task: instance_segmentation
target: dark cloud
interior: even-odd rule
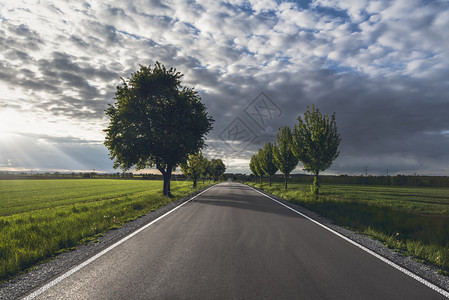
[[[89,47],[89,45],[85,40],[78,36],[72,35],[70,38],[73,43],[79,47],[85,49]]]
[[[55,3],[50,15],[38,15],[43,12],[30,7],[22,19],[22,11],[11,9],[0,23],[0,46],[4,60],[0,62],[0,81],[13,91],[22,94],[18,106],[31,107],[49,119],[63,116],[75,122],[105,124],[104,110],[113,100],[116,85],[142,65],[154,64],[157,59],[168,67],[175,67],[184,74],[183,83],[198,90],[211,115],[215,118],[215,129],[209,134],[207,154],[224,158],[230,162],[228,168],[248,172],[247,159],[267,141],[273,141],[278,128],[285,125],[293,126],[309,105],[316,104],[324,114],[336,113],[338,127],[342,137],[341,154],[329,172],[361,174],[366,166],[375,174],[422,172],[440,174],[449,172],[448,142],[449,120],[449,64],[448,5],[443,1],[416,1],[413,6],[401,1],[376,1],[344,2],[321,0],[292,3],[274,1],[263,6],[256,2],[239,5],[218,2],[166,2],[152,1],[113,1],[106,4],[88,5],[74,2],[76,9]],[[261,92],[266,92],[282,109],[282,116],[270,119],[262,129],[246,114],[247,108]],[[229,147],[221,134],[238,117],[256,136],[245,148]],[[76,144],[87,152],[100,150],[81,140],[66,141],[46,138],[45,153],[52,153],[48,144],[67,151],[78,160],[85,159]],[[34,24],[41,23],[41,28],[29,25],[26,18],[34,18]]]
[[[89,83],[90,80],[110,81],[120,77],[114,72],[109,70],[104,66],[95,68],[83,62],[79,63],[74,61],[76,58],[63,53],[55,52],[52,59],[43,59],[38,62],[40,72],[45,76],[36,79],[35,73],[23,68],[23,78],[18,80],[14,78],[10,78],[10,82],[14,79],[16,85],[22,86],[33,91],[42,91],[51,92],[57,97],[52,100],[48,100],[40,104],[35,105],[35,108],[44,110],[51,113],[58,115],[64,114],[71,117],[88,118],[95,118],[103,114],[105,107],[104,100],[105,96],[111,96],[110,92],[104,94],[96,87]],[[68,96],[64,96],[64,92],[69,90],[79,95],[78,98]],[[83,107],[88,108],[90,112],[80,111]]]
[[[19,60],[23,62],[26,62],[32,59],[28,54],[22,51],[18,50],[14,51],[15,50],[10,50],[10,51],[6,53],[5,57],[10,60]]]
[[[446,115],[449,111],[448,93],[446,89],[438,84],[430,88],[433,84],[429,82],[422,82],[406,77],[375,79],[364,76],[355,76],[351,74],[337,74],[324,70],[318,71],[299,72],[295,74],[281,73],[262,76],[258,81],[253,78],[247,80],[238,76],[230,80],[251,86],[253,94],[261,90],[268,91],[271,96],[284,110],[282,117],[273,119],[266,132],[252,128],[258,136],[248,149],[255,151],[265,143],[275,139],[275,133],[279,127],[286,125],[293,127],[298,116],[302,116],[307,106],[317,105],[323,113],[330,115],[335,111],[339,131],[342,137],[340,157],[330,171],[334,173],[360,173],[365,166],[369,167],[372,173],[383,174],[388,168],[391,172],[419,172],[419,170],[442,170],[440,166],[449,164],[447,152],[449,145],[449,120]],[[251,99],[249,91],[234,92],[228,97],[225,85],[221,84],[220,101],[216,100],[216,104],[208,98],[214,95],[204,94],[205,102],[210,103],[209,109],[216,118],[215,129],[210,137],[220,143],[219,133],[237,116],[242,116],[242,112]],[[241,149],[236,149],[242,157],[248,154]],[[247,118],[247,124],[252,125],[251,121]],[[227,155],[235,156],[235,153]]]
[[[5,25],[7,31],[6,32],[2,30],[2,34],[0,37],[0,45],[4,47],[3,49],[7,49],[11,48],[17,50],[32,50],[30,51],[39,50],[45,44],[40,35],[37,31],[30,29],[27,25],[21,24],[19,26],[13,25],[4,20],[1,20],[2,25]]]

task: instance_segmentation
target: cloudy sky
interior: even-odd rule
[[[267,141],[273,141],[278,128],[285,125],[292,126],[309,105],[314,104],[326,115],[335,112],[338,128],[342,138],[339,157],[328,172],[334,174],[364,174],[367,167],[370,174],[408,174],[449,175],[449,0],[357,0],[243,1],[239,0],[159,1],[155,0],[93,1],[0,0],[0,170],[67,170],[71,171],[90,170],[113,172],[105,145],[103,129],[109,124],[103,110],[113,101],[116,85],[142,65],[153,65],[156,60],[183,73],[183,83],[198,90],[210,114],[216,120],[213,131],[208,136],[206,154],[210,158],[222,158],[231,172],[248,172],[249,157]],[[295,172],[303,173],[300,165]]]

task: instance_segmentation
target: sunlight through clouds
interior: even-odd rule
[[[115,86],[141,65],[153,64],[157,60],[185,74],[183,82],[199,91],[211,115],[216,119],[215,128],[208,136],[216,148],[203,151],[212,155],[220,146],[219,134],[240,114],[259,92],[264,91],[272,95],[285,112],[284,118],[273,120],[272,128],[291,126],[308,105],[315,104],[326,113],[336,112],[337,122],[343,138],[341,156],[330,171],[334,173],[354,172],[364,161],[379,165],[379,171],[389,164],[400,172],[410,170],[410,161],[417,161],[413,168],[439,173],[448,172],[449,158],[442,154],[449,145],[443,135],[427,135],[423,132],[440,132],[449,128],[449,90],[449,2],[442,0],[373,0],[247,1],[243,0],[221,1],[200,0],[196,1],[85,1],[18,0],[0,2],[0,136],[4,145],[8,134],[11,140],[26,136],[27,144],[39,143],[39,137],[54,137],[51,153],[60,158],[61,169],[82,168],[81,157],[103,157],[101,170],[114,171],[102,144],[107,123],[104,111],[114,100]],[[252,152],[271,139],[273,135],[260,135],[245,151],[233,152],[224,147],[220,155],[229,160],[229,170],[248,171],[247,162]],[[77,159],[63,156],[67,144],[60,141],[64,137],[72,138],[72,148],[84,149],[86,155],[72,153]],[[41,168],[54,166],[50,158],[40,157]],[[383,159],[387,157],[399,157],[406,153],[409,160]],[[2,159],[0,169],[9,162],[0,148]],[[21,160],[25,169],[30,160],[14,159],[16,166]],[[40,147],[46,154],[51,146]],[[94,147],[85,141],[96,141]],[[26,156],[25,149],[20,154]]]

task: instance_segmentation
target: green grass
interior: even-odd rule
[[[335,221],[339,225],[351,228],[382,241],[386,246],[440,267],[445,272],[449,271],[449,188],[367,186],[357,185],[323,185],[320,190],[320,199],[313,199],[306,196],[309,189],[309,184],[301,183],[290,183],[288,190],[284,190],[282,183],[275,183],[270,187],[266,184],[256,186],[265,190],[286,200],[297,203],[325,217]]]
[[[449,216],[449,189],[445,188],[415,187],[399,187],[377,186],[334,185],[324,185],[322,191],[322,196],[326,199],[353,201],[362,202],[368,204],[391,208],[403,211],[413,212],[422,214],[441,215]]]
[[[152,211],[193,192],[190,181],[171,181],[173,198],[162,197],[162,181],[102,179],[59,180],[0,180],[0,281],[8,279],[40,262],[52,257],[58,253],[74,247],[108,230],[119,227],[127,222]],[[204,186],[199,182],[198,187]]]

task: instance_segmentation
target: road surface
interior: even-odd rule
[[[257,299],[445,299],[438,293],[298,214],[260,194],[249,187],[235,183],[224,183],[210,189],[111,250],[37,296],[36,299]]]

